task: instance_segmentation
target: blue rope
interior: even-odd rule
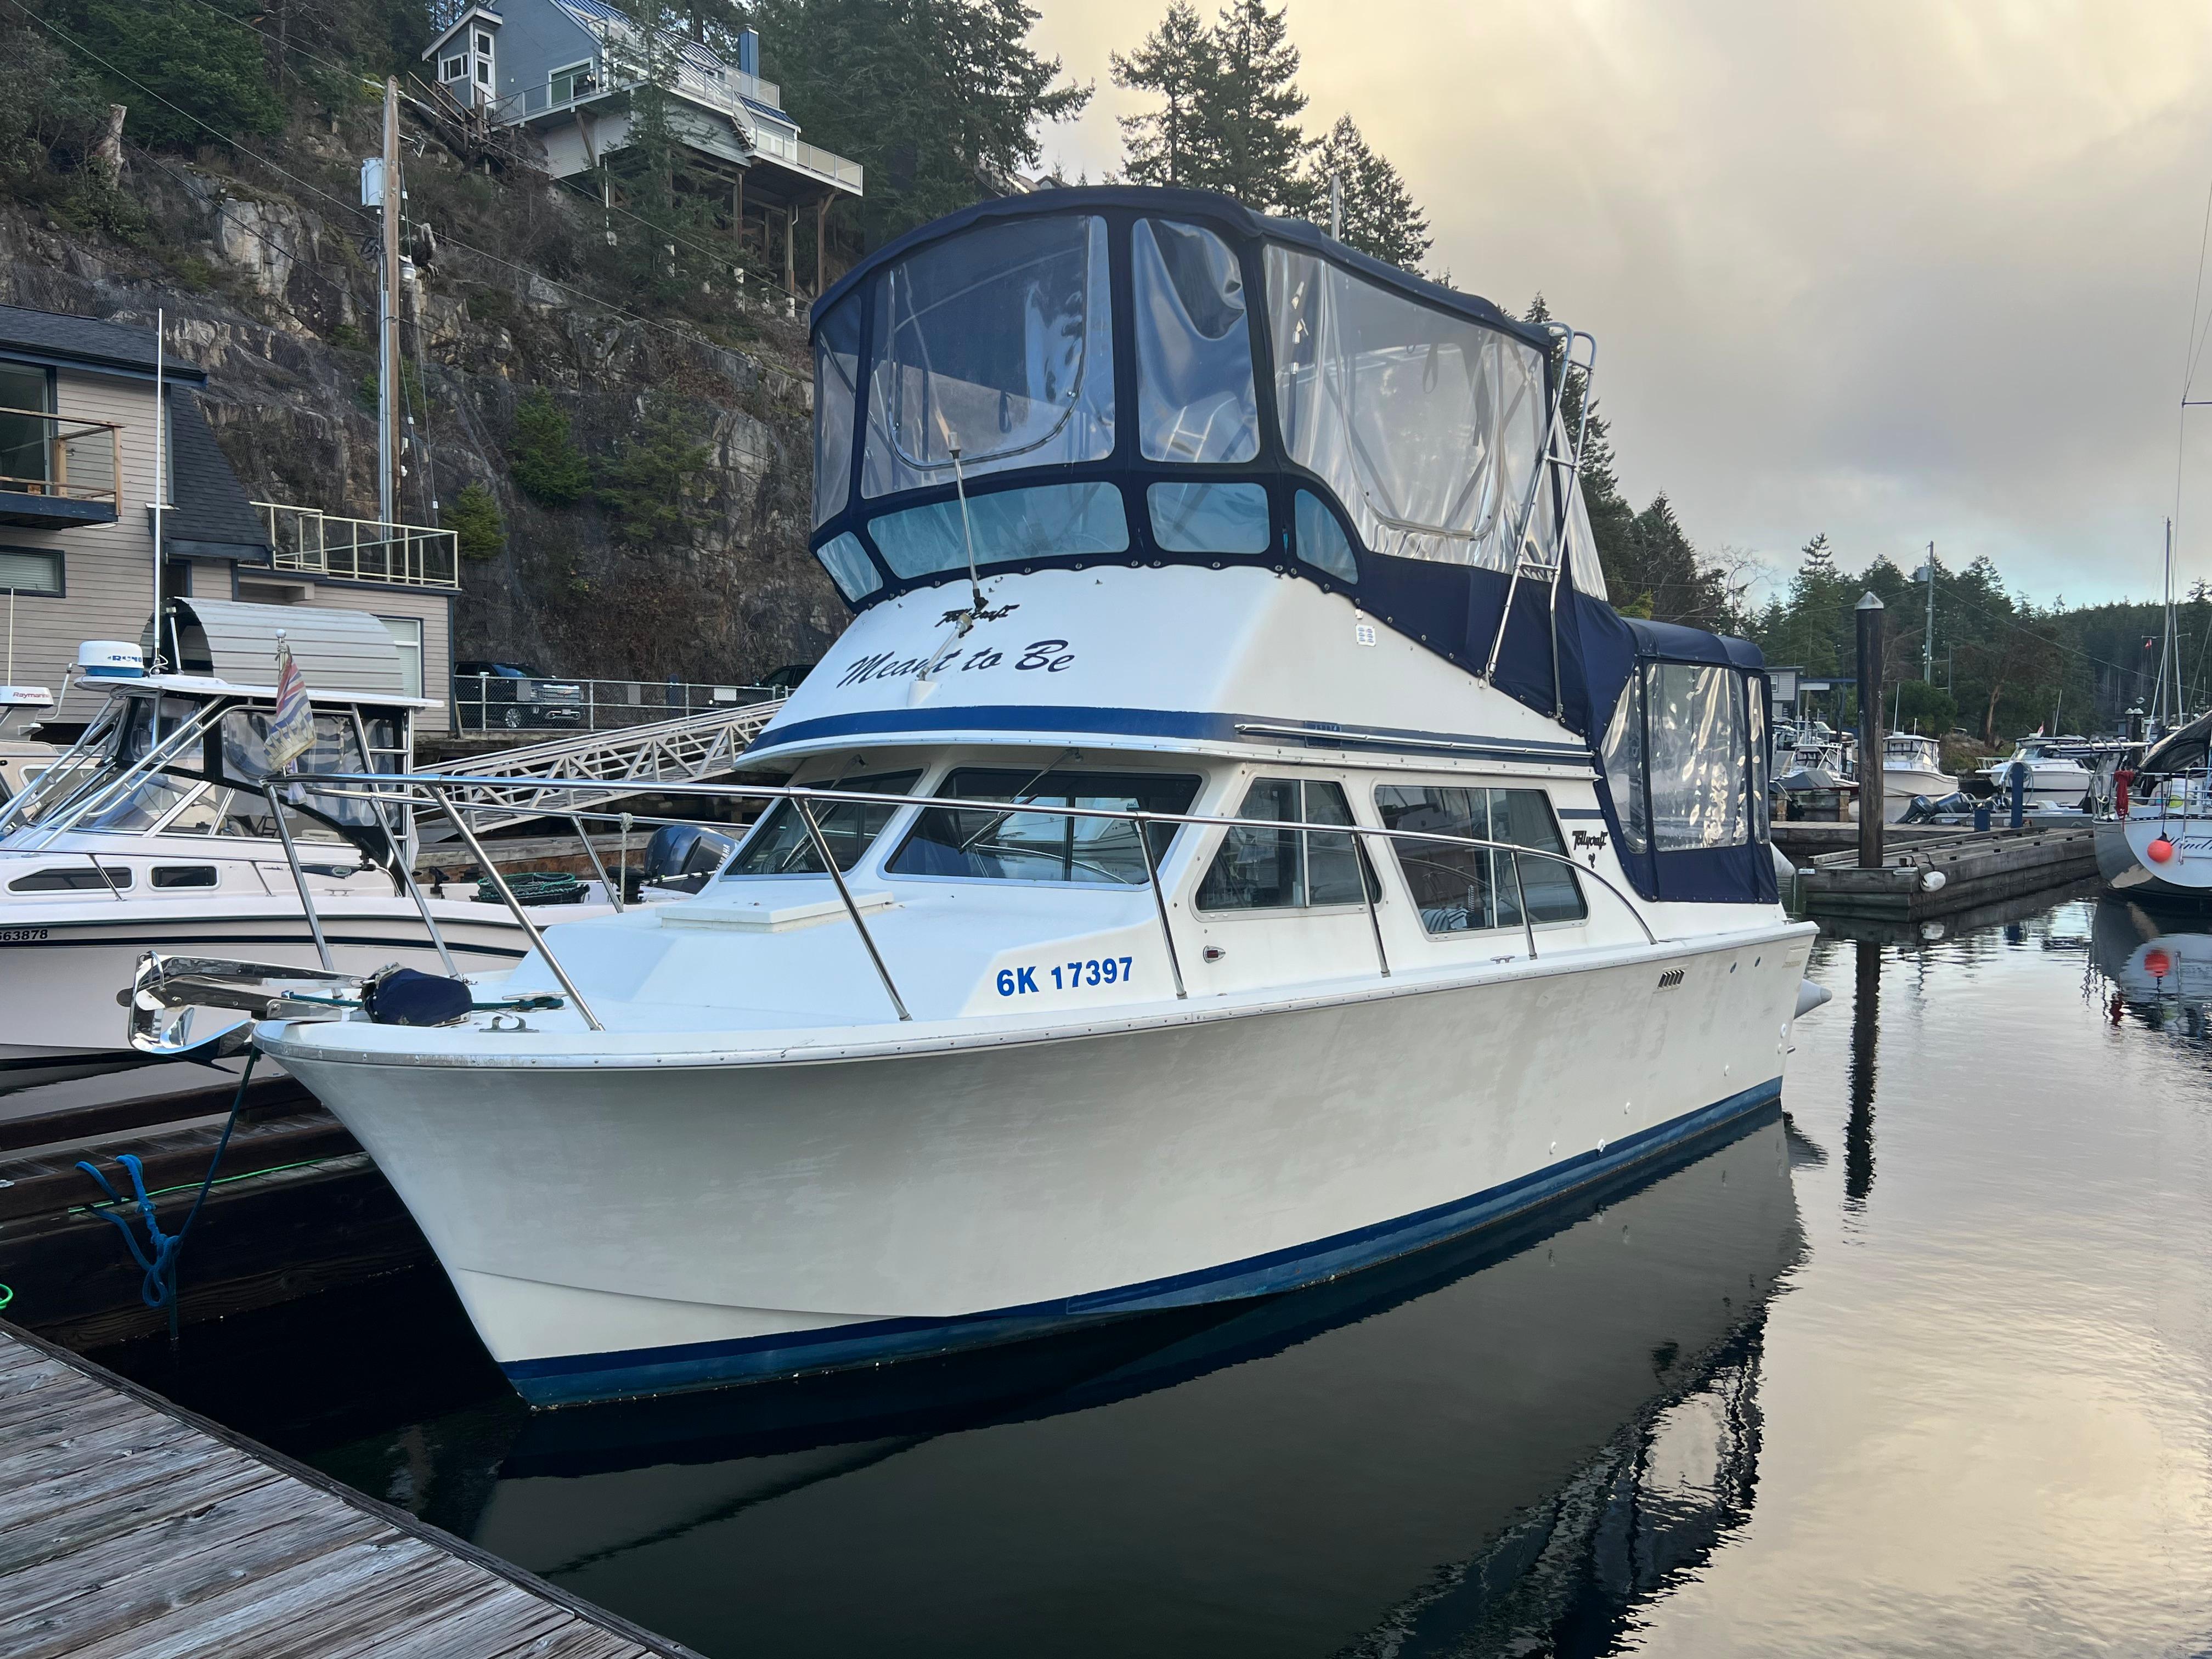
[[[167,1309],[173,1343],[178,1334],[176,1266],[178,1255],[205,1200],[240,1116],[258,1052],[251,1048],[228,1117],[205,1176],[182,1227],[174,1235],[165,1233],[159,1225],[156,1206],[145,1185],[141,1161],[135,1154],[121,1153],[117,1160],[127,1171],[148,1237],[143,1248],[126,1214],[112,1210],[96,1211],[120,1231],[133,1259],[143,1271],[141,1290],[142,1300],[149,1309]],[[120,1206],[125,1202],[105,1175],[91,1162],[80,1160],[75,1165],[92,1177],[112,1204]]]

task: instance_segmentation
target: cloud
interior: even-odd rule
[[[2178,398],[2212,161],[2212,15],[2197,5],[1856,0],[1782,7],[1752,0],[1291,0],[1311,131],[1347,110],[1408,178],[1436,228],[1432,267],[1516,310],[1535,292],[1601,341],[1600,399],[1613,425],[1625,486],[1639,499],[1664,489],[1702,546],[1741,546],[1788,568],[1802,541],[1825,529],[1850,566],[1884,553],[1905,563],[1930,539],[1954,566],[1987,552],[2016,586],[2077,602],[2154,591],[2163,519],[2176,501]],[[1039,41],[1100,90],[1081,121],[1045,135],[1048,156],[1094,179],[1119,164],[1118,115],[1142,104],[1109,84],[1107,53],[1133,46],[1164,9],[1040,0]],[[2195,413],[2180,470],[2184,575],[2212,574],[2211,410]]]

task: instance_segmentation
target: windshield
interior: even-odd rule
[[[926,811],[886,867],[893,874],[1099,884],[1143,885],[1151,879],[1134,823],[1124,819],[1072,817],[1052,813],[941,808]],[[964,768],[951,774],[938,793],[967,799],[1117,811],[1186,811],[1198,792],[1199,778],[1158,774]],[[1164,858],[1177,825],[1149,825],[1153,862]]]
[[[804,818],[791,802],[778,799],[769,808],[725,872],[724,878],[825,873]],[[813,816],[841,872],[853,869],[899,807],[872,803],[838,802],[813,804]],[[918,769],[854,778],[820,787],[875,794],[907,794],[922,775]]]

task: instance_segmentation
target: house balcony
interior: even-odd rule
[[[0,526],[56,529],[113,523],[119,516],[120,424],[82,420],[39,411],[0,408]]]
[[[669,88],[677,97],[731,121],[746,151],[855,197],[865,192],[863,164],[802,141],[788,121],[768,112],[781,110],[779,86],[735,68],[709,70],[685,58],[678,61]],[[485,106],[490,120],[499,125],[537,125],[622,98],[644,77],[622,69],[616,60],[635,50],[603,29],[609,52],[599,70],[567,72],[492,101]]]
[[[268,529],[273,568],[326,580],[382,584],[403,587],[449,591],[459,588],[458,533],[448,529],[354,519],[274,502],[255,501]]]

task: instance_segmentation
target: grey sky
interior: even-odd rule
[[[1953,566],[1988,552],[2015,587],[2075,603],[2156,593],[2161,520],[2175,504],[2178,399],[2212,157],[2212,9],[2200,4],[1855,0],[1291,0],[1312,131],[1347,111],[1407,177],[1437,233],[1431,268],[1516,310],[1540,289],[1555,313],[1598,335],[1601,404],[1613,424],[1625,488],[1638,505],[1663,488],[1700,547],[1745,549],[1786,576],[1803,541],[1826,529],[1848,568],[1884,551],[1908,568],[1929,539]],[[1157,23],[1165,1],[1030,0],[1043,14],[1036,39],[1099,93],[1082,120],[1047,133],[1047,156],[1095,178],[1120,162],[1118,115],[1141,103],[1111,86],[1107,59]],[[2193,412],[2180,474],[2182,577],[2212,576],[2212,408]],[[2212,396],[2212,353],[2197,394]]]

